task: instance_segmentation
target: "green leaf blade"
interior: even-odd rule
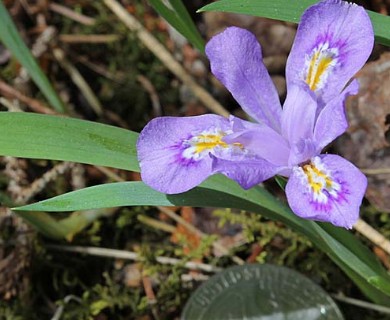
[[[170,0],[170,2],[172,6],[183,23],[183,26],[187,28],[191,34],[191,38],[188,39],[194,44],[196,48],[202,52],[204,51],[205,43],[204,39],[203,38],[200,34],[194,22],[187,9],[184,5],[182,0]]]
[[[172,9],[167,6],[160,0],[149,0],[149,1],[156,11],[173,27],[180,33],[200,51],[203,52],[205,44],[203,39],[196,27],[193,21],[186,8],[183,4],[181,0],[170,0],[170,4],[172,7]]]
[[[69,118],[29,113],[20,113],[0,112],[0,155],[40,159],[71,161],[135,171],[139,171],[135,147],[138,134],[124,129],[87,121]]]
[[[291,22],[298,23],[302,14],[306,8],[318,2],[315,0],[275,0],[271,1],[267,0],[219,0],[219,1],[211,3],[201,8],[198,12],[209,11],[218,11],[227,12],[250,15]],[[372,22],[374,30],[376,41],[387,46],[390,46],[390,17],[367,10]]]
[[[390,299],[387,291],[382,289],[390,287],[390,278],[382,267],[374,261],[368,263],[367,259],[376,260],[375,256],[367,250],[360,251],[362,244],[357,240],[350,237],[348,231],[325,224],[319,224],[312,221],[301,219],[296,216],[285,206],[274,198],[263,188],[257,187],[247,190],[242,190],[237,184],[223,176],[216,175],[210,178],[199,187],[182,194],[170,195],[163,194],[152,189],[140,182],[124,182],[101,185],[78,190],[30,205],[16,208],[13,210],[38,211],[67,211],[93,209],[123,206],[147,205],[162,206],[189,206],[235,208],[259,213],[271,219],[284,222],[288,226],[305,235],[320,249],[327,253],[332,260],[351,277],[367,296],[378,303],[390,306]],[[333,237],[331,233],[336,233],[338,237]],[[369,283],[368,279],[376,279]],[[348,238],[347,244],[343,239]]]
[[[36,84],[40,89],[54,109],[58,112],[64,112],[64,107],[62,102],[46,76],[43,72],[20,36],[16,28],[2,1],[0,0],[0,39],[16,58],[26,69]]]

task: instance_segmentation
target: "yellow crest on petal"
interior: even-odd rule
[[[213,149],[218,146],[225,148],[228,146],[222,139],[224,135],[220,134],[203,134],[196,136],[196,140],[195,138],[193,144],[196,153],[200,153],[207,150],[212,149]]]
[[[329,44],[326,42],[316,47],[312,52],[306,59],[306,66],[305,81],[309,86],[311,90],[315,91],[322,88],[325,84],[329,74],[331,70],[337,63],[337,58],[338,50],[335,48],[329,48]]]
[[[216,129],[212,130],[206,130],[200,133],[195,135],[189,139],[184,142],[185,148],[182,154],[184,158],[196,160],[200,160],[209,153],[213,153],[218,151],[223,153],[223,150],[229,151],[244,151],[244,146],[240,143],[233,143],[229,144],[223,141],[223,137],[229,133]]]
[[[315,158],[308,164],[303,165],[302,169],[306,179],[309,188],[313,195],[313,200],[314,200],[320,203],[326,203],[329,196],[337,196],[337,193],[340,189],[340,184],[335,181],[332,177],[331,173],[324,167],[319,158]]]

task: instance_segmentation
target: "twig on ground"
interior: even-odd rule
[[[26,159],[21,159],[9,156],[5,156],[0,159],[2,163],[5,167],[4,174],[8,179],[7,192],[12,200],[12,203],[15,203],[17,198],[21,195],[21,190],[28,187],[29,183],[26,170],[27,172],[28,165]]]
[[[139,81],[141,85],[149,95],[151,100],[154,114],[155,118],[162,115],[161,106],[158,95],[153,85],[149,79],[142,75],[138,75],[137,77],[138,83]]]
[[[51,320],[60,320],[64,311],[65,307],[65,305],[69,303],[72,299],[73,300],[81,304],[82,303],[82,299],[76,296],[72,295],[67,295],[63,300],[64,304],[62,304],[56,309],[55,313],[52,317]]]
[[[144,224],[154,228],[160,230],[170,233],[174,233],[176,229],[173,225],[168,224],[156,219],[151,218],[143,215],[138,215],[137,217],[138,221],[139,221]]]
[[[36,10],[32,10],[32,9],[29,4],[28,4],[26,0],[20,0],[18,1],[23,8],[26,12],[27,14],[31,16],[32,15],[36,13]]]
[[[80,34],[62,34],[58,37],[61,42],[64,42],[70,44],[74,44],[85,43],[94,44],[109,43],[117,41],[120,37],[118,35],[114,34],[92,34],[88,35]]]
[[[374,246],[373,251],[374,253],[377,257],[388,270],[390,270],[390,259],[389,254],[388,254],[381,248],[377,246]]]
[[[54,39],[56,33],[56,29],[54,27],[50,26],[49,27],[45,27],[41,34],[37,38],[32,46],[31,52],[34,57],[38,58],[48,50],[48,46],[50,42]],[[30,75],[25,67],[22,67],[19,72],[18,76],[15,78],[14,82],[15,84],[20,86],[25,84],[30,81]]]
[[[371,169],[360,169],[362,172],[368,175],[377,175],[386,174],[390,174],[390,168],[375,168]]]
[[[95,166],[96,170],[97,169],[111,179],[118,182],[125,182],[126,180],[121,177],[113,171],[105,167],[99,166]]]
[[[20,101],[24,104],[30,109],[38,113],[49,114],[58,114],[58,113],[48,107],[41,102],[35,99],[28,97],[12,87],[5,83],[4,81],[0,80],[0,95],[2,95],[10,99],[16,99]]]
[[[230,113],[217,101],[202,87],[196,83],[194,79],[188,73],[175,59],[167,49],[149,32],[141,24],[138,20],[127,11],[115,0],[103,0],[107,7],[114,12],[117,16],[131,31],[135,32],[139,39],[158,59],[162,61],[167,68],[189,87],[198,99],[210,110],[217,114],[228,117]]]
[[[153,315],[156,320],[159,320],[160,319],[159,315],[158,310],[156,307],[157,300],[155,294],[153,290],[152,283],[149,276],[142,276],[142,281],[146,297],[147,297],[148,303],[151,308],[152,312]]]
[[[73,10],[62,5],[55,3],[51,2],[49,5],[49,9],[52,11],[62,15],[70,19],[85,25],[90,26],[94,24],[95,24],[95,19],[76,12]]]
[[[359,219],[355,225],[353,227],[354,229],[365,237],[373,243],[382,249],[388,254],[390,255],[390,241],[379,232],[363,220]]]
[[[56,30],[53,26],[49,26],[45,28],[45,29],[39,36],[36,40],[31,49],[31,53],[32,53],[34,57],[39,57],[43,54],[48,50],[48,45],[54,38],[56,34]]]
[[[12,101],[2,97],[0,97],[0,104],[7,108],[8,111],[13,112],[24,112],[19,106],[19,105],[14,102],[18,102],[18,100],[16,100]]]
[[[85,174],[85,170],[83,165],[78,163],[74,163],[74,164],[71,168],[71,178],[70,182],[72,187],[72,190],[77,190],[85,188],[86,184]]]
[[[90,61],[86,57],[78,56],[76,58],[79,62],[83,64],[89,68],[93,71],[107,78],[120,84],[125,81],[125,76],[123,72],[112,73],[102,66],[96,64]],[[154,113],[156,117],[162,115],[160,101],[156,90],[150,80],[146,77],[142,75],[137,75],[137,80],[149,95],[151,100]]]
[[[342,302],[357,306],[362,308],[374,310],[382,313],[389,314],[390,314],[390,308],[383,306],[375,304],[361,300],[356,299],[347,297],[341,294],[333,294],[332,296],[333,298]]]
[[[103,108],[95,94],[81,74],[73,64],[67,59],[66,59],[64,51],[58,48],[53,50],[53,54],[62,67],[67,72],[74,83],[78,88],[88,102],[91,107],[97,115],[101,116],[103,112]]]
[[[41,177],[35,180],[31,183],[29,187],[20,190],[18,197],[14,200],[18,203],[25,203],[33,197],[38,193],[42,191],[49,182],[54,180],[60,175],[64,174],[68,170],[74,165],[74,163],[68,162],[64,162],[58,164],[48,171],[44,173]]]
[[[129,129],[129,126],[119,115],[112,111],[107,109],[104,109],[104,114],[108,120],[109,120],[118,126],[122,127],[123,128]]]
[[[119,71],[114,73],[107,70],[104,66],[91,62],[88,58],[88,57],[77,55],[73,55],[74,59],[83,64],[96,73],[101,75],[119,84],[122,84],[125,80],[125,75],[124,73]]]
[[[192,273],[188,274],[184,274],[181,276],[181,280],[184,282],[199,281],[207,281],[210,277],[207,275],[200,273]]]
[[[57,245],[45,245],[49,249],[61,251],[73,252],[97,256],[109,258],[114,258],[127,260],[142,261],[143,259],[140,255],[134,252],[121,250],[104,248],[94,247],[73,246]],[[183,263],[183,261],[179,259],[161,256],[157,256],[156,259],[157,262],[163,264],[168,264],[172,265],[183,264],[184,268],[195,270],[200,270],[206,272],[220,272],[222,269],[214,266],[202,263],[194,262],[187,262]]]

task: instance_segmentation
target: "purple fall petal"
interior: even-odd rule
[[[221,173],[234,180],[243,188],[248,189],[270,178],[282,170],[282,168],[274,165],[263,159],[259,158],[244,158],[240,160],[227,160],[214,157],[213,166],[213,171],[216,173]]]
[[[374,38],[371,22],[363,7],[340,0],[325,0],[307,9],[301,19],[293,47],[288,59],[286,69],[287,86],[290,87],[291,83],[299,81],[305,81],[317,95],[323,105],[337,96],[355,73],[364,65],[372,50]]]
[[[261,47],[256,38],[253,34],[246,30],[235,27],[230,27],[221,33],[213,37],[206,45],[206,54],[210,60],[212,73],[222,82],[245,111],[253,118],[257,121],[279,131],[280,126],[281,106],[276,89],[262,61]]]
[[[294,213],[303,218],[308,219],[330,222],[336,226],[347,228],[352,228],[353,224],[359,219],[359,210],[367,185],[367,179],[355,166],[340,156],[334,155],[322,155],[312,159],[310,163],[302,167],[295,167],[286,187],[286,193],[289,205]]]
[[[164,193],[171,194],[184,192],[198,185],[212,174],[212,160],[208,153],[198,160],[194,160],[184,151],[189,150],[186,142],[195,136],[209,130],[228,130],[230,126],[228,119],[215,115],[201,115],[203,116],[181,118],[177,117],[163,117],[154,119],[148,123],[141,133],[137,142],[138,159],[140,164],[142,180],[148,185],[157,190]]]
[[[316,145],[318,153],[327,145],[333,141],[339,136],[345,132],[348,126],[348,123],[345,112],[345,101],[348,96],[351,95],[357,94],[358,90],[358,84],[355,79],[342,93],[335,98],[330,101],[323,109],[318,116],[314,131],[314,138]]]

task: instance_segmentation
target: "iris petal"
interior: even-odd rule
[[[255,124],[240,119],[232,116],[231,120],[233,124],[234,132],[231,134],[224,137],[223,140],[229,143],[241,143],[250,153],[271,163],[277,166],[287,166],[290,151],[288,143],[285,138],[275,131],[267,126],[263,125]]]
[[[151,187],[163,193],[172,194],[184,192],[198,185],[212,174],[219,173],[224,174],[238,182],[243,188],[248,188],[276,174],[278,166],[263,159],[247,148],[244,142],[227,140],[223,138],[235,134],[232,130],[236,121],[230,121],[223,117],[215,115],[205,115],[201,116],[181,118],[173,117],[163,117],[152,120],[141,132],[137,143],[138,157],[140,163],[142,180]],[[239,125],[247,124],[251,127],[259,127],[241,119]]]
[[[318,116],[314,131],[314,139],[316,143],[317,151],[318,153],[328,144],[335,140],[339,136],[345,132],[348,127],[348,123],[345,112],[345,101],[348,96],[356,94],[358,91],[358,84],[355,79],[342,93],[335,98],[330,101],[323,109]]]
[[[353,224],[359,219],[359,210],[367,185],[367,179],[354,165],[341,157],[328,154],[330,155],[323,155],[313,158],[311,162],[301,167],[295,167],[292,174],[289,179],[286,188],[286,193],[289,204],[294,213],[302,218],[329,222],[337,226],[348,228],[352,228]]]
[[[309,89],[307,85],[298,83],[296,84],[292,84],[288,89],[287,97],[283,107],[282,120],[282,135],[289,141],[291,146],[303,139],[312,139],[313,135],[313,131],[317,109],[317,100],[313,92]]]
[[[213,170],[217,173],[221,173],[234,180],[244,189],[248,189],[272,177],[282,170],[283,168],[275,165],[261,158],[255,157],[249,157],[243,158],[239,160],[227,160],[214,157]]]
[[[281,107],[278,95],[275,87],[262,61],[261,47],[256,38],[252,33],[246,30],[235,27],[230,27],[221,33],[213,37],[206,46],[206,53],[210,61],[212,72],[224,85],[231,93],[236,100],[249,115],[258,122],[266,125],[278,131],[280,127]]]
[[[220,146],[221,136],[231,127],[228,119],[215,115],[201,115],[203,116],[181,118],[175,117],[163,117],[154,119],[150,121],[140,134],[137,144],[138,157],[140,165],[142,180],[151,187],[163,193],[171,194],[184,192],[198,185],[212,174],[212,159],[209,154],[212,152],[223,152],[224,146]],[[204,137],[208,135],[211,137]]]
[[[293,47],[288,59],[286,69],[287,86],[297,81],[305,81],[320,99],[322,106],[328,102],[340,93],[349,80],[364,64],[372,51],[374,38],[371,22],[363,7],[340,0],[325,0],[307,9],[301,19]]]

